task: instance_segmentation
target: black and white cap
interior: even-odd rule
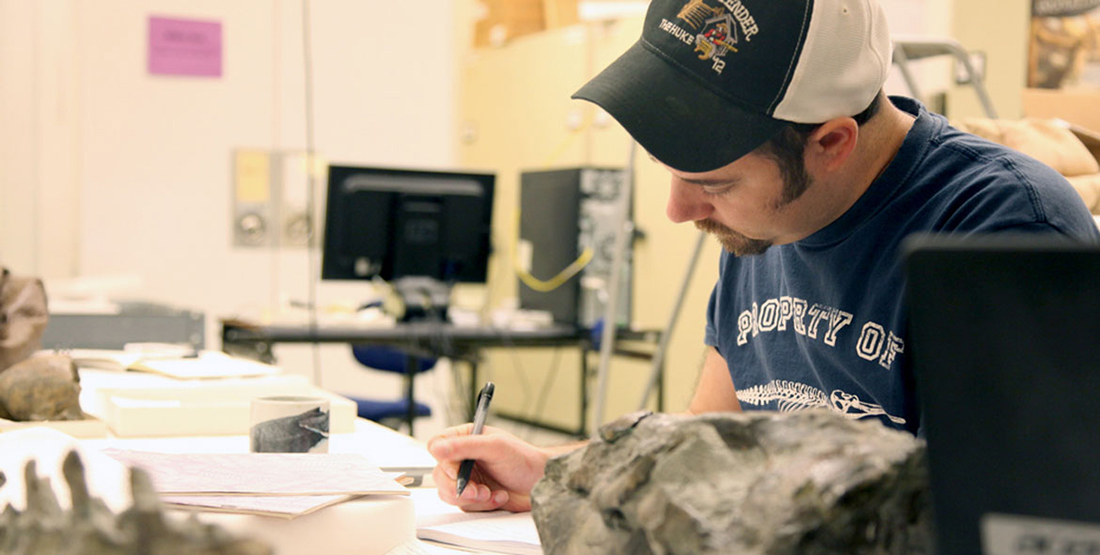
[[[672,168],[689,172],[705,172],[725,166],[755,149],[776,134],[786,122],[821,123],[833,118],[855,115],[866,109],[885,83],[893,52],[885,16],[877,0],[653,0],[648,10],[639,42],[573,95],[592,102],[609,112],[649,153]]]

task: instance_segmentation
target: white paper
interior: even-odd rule
[[[355,498],[353,495],[315,496],[291,496],[283,497],[261,496],[250,497],[242,496],[174,496],[170,495],[161,497],[162,502],[167,506],[178,509],[205,512],[221,512],[272,516],[290,519],[312,513],[323,508]]]
[[[520,513],[495,512],[479,515],[473,518],[453,518],[451,522],[421,527],[419,518],[417,534],[418,538],[473,549],[482,549],[515,555],[540,555],[542,551],[537,530],[530,512]]]
[[[537,530],[529,512],[515,513],[504,511],[482,512],[465,512],[442,501],[435,489],[414,489],[411,495],[416,506],[418,538],[457,546],[465,549],[482,550],[516,555],[541,554],[542,550]]]
[[[393,475],[384,473],[361,455],[343,454],[249,453],[157,453],[108,449],[103,453],[127,464],[143,468],[148,472],[156,490],[161,494],[218,496],[231,495],[260,496],[294,496],[388,494],[408,495],[408,490],[395,481]]]

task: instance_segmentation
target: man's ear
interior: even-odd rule
[[[830,120],[819,126],[810,136],[807,142],[806,161],[808,166],[829,172],[838,170],[849,158],[854,151],[859,137],[859,127],[855,120],[849,117],[843,117]]]

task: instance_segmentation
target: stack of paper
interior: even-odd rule
[[[207,511],[244,513],[293,518],[363,495],[408,495],[408,490],[395,480],[401,475],[384,473],[359,454],[297,454],[275,453],[193,454],[157,453],[108,449],[104,453],[128,465],[142,468],[149,473],[154,486],[166,504],[178,508]]]
[[[180,352],[170,350],[158,351],[81,349],[74,349],[67,352],[77,367],[118,371],[138,371],[158,374],[182,380],[191,379],[236,378],[268,376],[281,374],[281,368],[254,361],[230,356],[224,353],[213,351],[206,351],[188,356],[181,356]]]

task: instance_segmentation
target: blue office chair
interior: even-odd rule
[[[431,416],[431,409],[428,405],[414,401],[414,378],[417,373],[427,371],[433,368],[437,362],[436,358],[419,357],[391,347],[370,345],[352,345],[353,355],[358,362],[370,368],[404,375],[406,393],[404,398],[396,400],[375,400],[356,397],[349,397],[357,403],[357,416],[381,423],[402,419],[408,427],[408,434],[413,435],[414,418]]]

